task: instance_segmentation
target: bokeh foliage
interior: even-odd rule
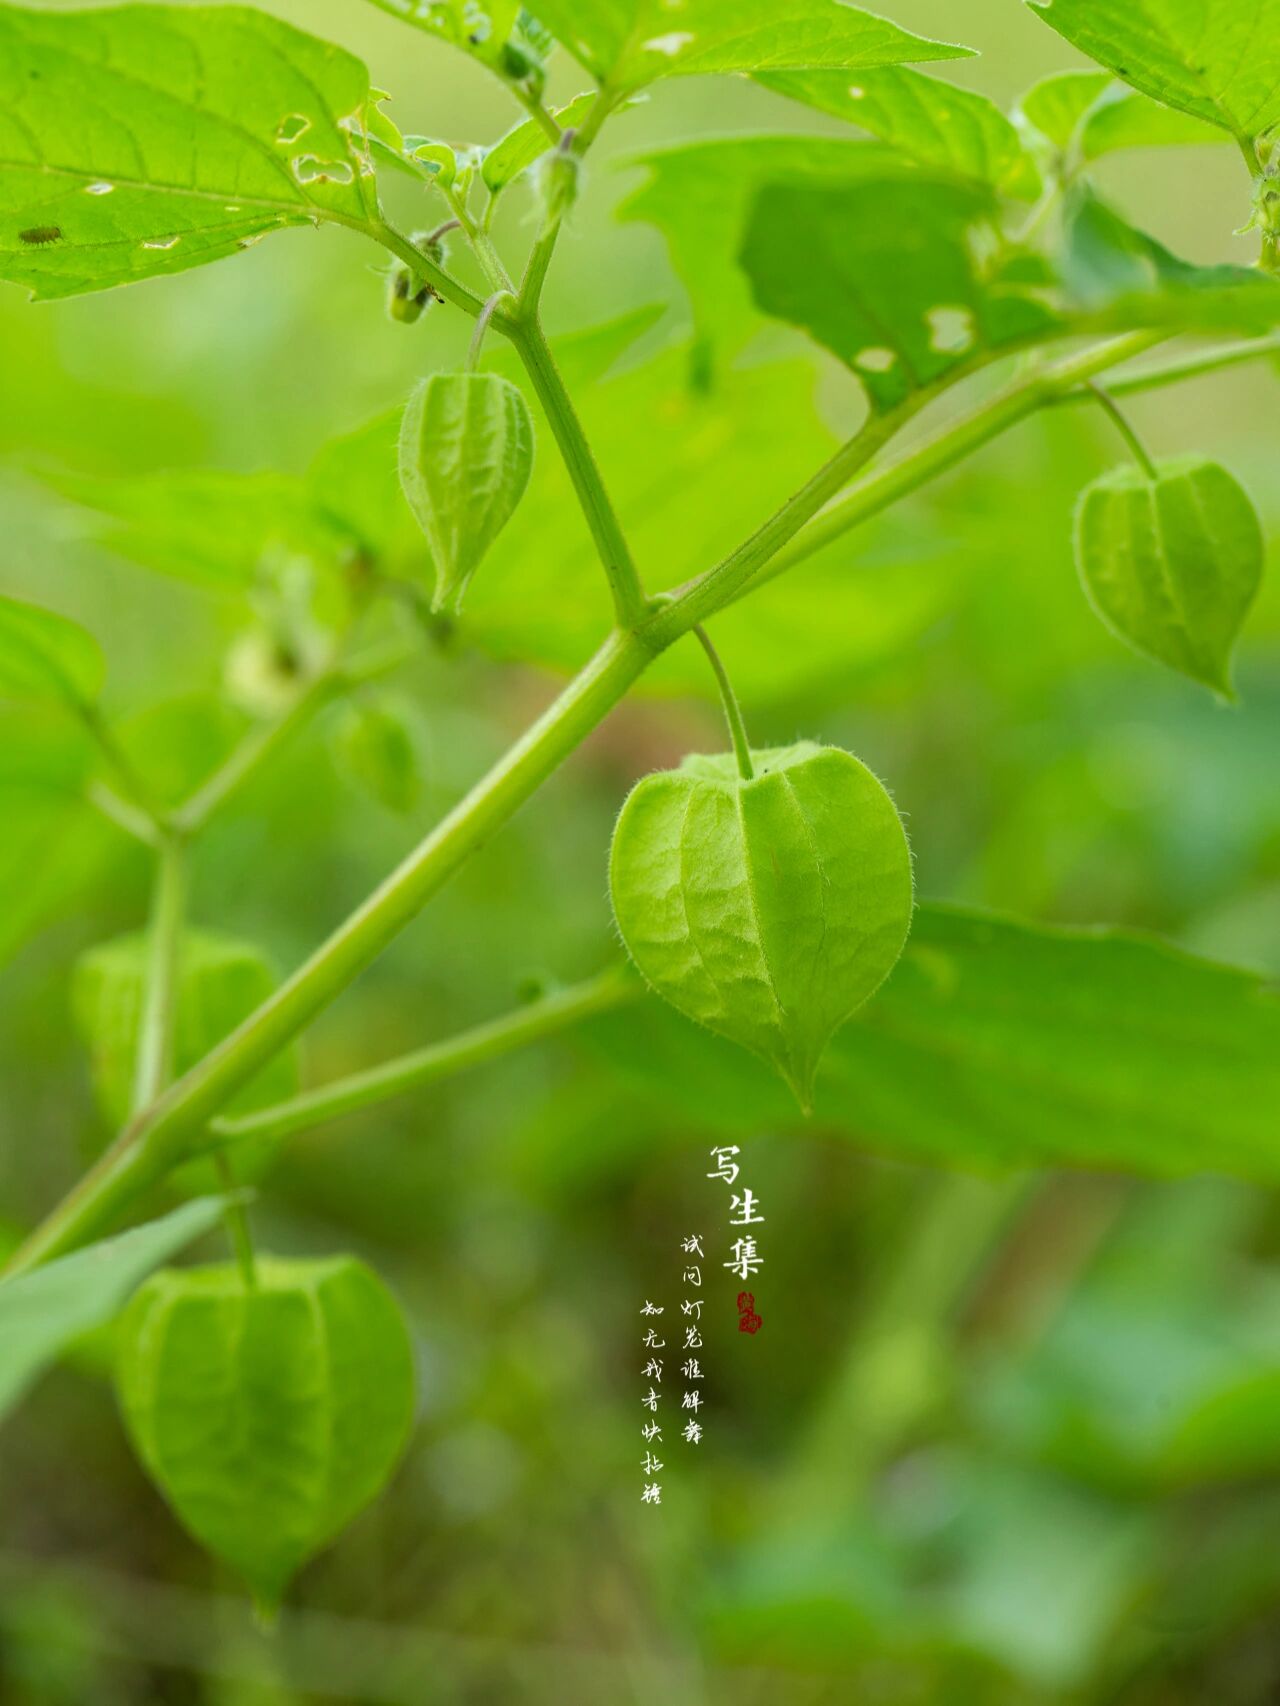
[[[1238,649],[1234,708],[1132,654],[1093,618],[1071,564],[1076,493],[1120,457],[1105,419],[1057,409],[726,614],[715,630],[761,746],[811,734],[849,747],[891,783],[914,844],[921,912],[908,957],[876,1007],[838,1039],[806,1130],[778,1086],[659,1010],[603,1016],[569,1038],[284,1145],[253,1209],[265,1242],[289,1254],[355,1246],[397,1284],[419,1339],[421,1419],[396,1491],[309,1571],[274,1643],[264,1641],[179,1534],[127,1455],[104,1376],[110,1331],[94,1330],[4,1426],[0,1695],[15,1702],[638,1701],[1258,1704],[1280,1685],[1274,1528],[1280,1497],[1274,1006],[1262,985],[1280,971],[1280,594],[1265,589]],[[394,489],[398,406],[423,373],[458,366],[470,326],[436,306],[412,329],[384,318],[378,255],[343,232],[301,230],[184,277],[36,309],[14,288],[0,294],[5,592],[77,618],[108,660],[103,710],[164,798],[180,801],[279,700],[282,632],[305,647],[345,597],[336,568],[365,537],[407,576],[420,543]],[[763,320],[733,261],[745,204],[715,233],[698,207],[703,295],[644,214],[672,192],[687,141],[756,129],[792,136],[818,230],[851,133],[829,90],[806,109],[780,88],[692,78],[622,112],[592,162],[547,295],[564,364],[646,574],[671,585],[735,544],[826,455],[860,410],[856,384],[804,337]],[[588,540],[544,434],[529,496],[475,583],[469,626],[353,702],[324,710],[208,834],[192,873],[196,922],[294,966],[504,747],[608,619]],[[529,987],[590,973],[613,951],[603,860],[614,815],[637,774],[723,744],[709,676],[689,644],[476,860],[306,1039],[305,1073],[320,1082],[499,1011]],[[16,1236],[106,1139],[71,1008],[76,961],[145,919],[147,861],[77,799],[88,740],[54,710],[4,711],[0,1044],[0,1206]],[[710,1142],[742,1142],[771,1219],[760,1338],[708,1333],[711,1410],[702,1458],[677,1468],[661,1513],[639,1511],[633,1319],[674,1268],[676,1238],[724,1211],[704,1176]],[[1082,144],[1111,203],[1196,264],[1247,264],[1248,187],[1235,148],[1174,125],[1157,135],[1121,102]],[[266,8],[353,51],[394,88],[400,129],[461,141],[499,136],[521,111],[450,46],[350,0]],[[1274,371],[1230,371],[1127,405],[1160,456],[1210,452],[1244,481],[1275,540]],[[1041,75],[1083,64],[1032,15],[1001,1],[901,3],[903,27],[984,48],[985,58],[932,67],[1006,108]],[[905,73],[872,71],[887,145],[900,145]],[[1003,132],[981,108],[977,178],[1001,172]],[[499,204],[499,240],[527,237],[528,202],[514,186]],[[587,80],[561,57],[548,96],[567,102]],[[1024,994],[1011,1010],[995,970],[1016,953]],[[1082,938],[1061,929],[1102,924],[1167,939]],[[944,997],[972,960],[961,1010]],[[416,186],[387,191],[412,220]],[[546,620],[548,586],[573,598]]]

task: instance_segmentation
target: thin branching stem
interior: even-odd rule
[[[1154,462],[1128,418],[1109,393],[1095,381],[1089,379],[1085,386],[1110,419],[1127,446],[1146,478],[1153,483],[1158,480],[1158,471]]]
[[[702,624],[696,624],[693,632],[707,656],[716,680],[736,760],[741,778],[748,781],[754,778],[751,750],[740,705],[720,655]]]

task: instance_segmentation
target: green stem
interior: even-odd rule
[[[152,1105],[172,1077],[186,889],[185,846],[178,837],[166,834],[158,849],[149,929],[146,977],[131,1105],[135,1116]]]
[[[107,765],[114,774],[129,802],[147,816],[155,829],[159,827],[158,815],[153,809],[148,789],[128,756],[118,742],[95,704],[85,701],[76,701],[74,707],[77,716],[98,747]]]
[[[228,1157],[220,1152],[214,1155],[214,1162],[224,1194],[224,1219],[232,1247],[246,1290],[257,1290],[257,1274],[253,1240],[244,1201]]]
[[[547,273],[554,254],[562,219],[540,234],[531,248],[519,289],[519,307],[521,314],[531,318],[537,313]]]
[[[1131,374],[1117,374],[1108,381],[1107,389],[1112,397],[1120,397],[1178,384],[1187,380],[1214,373],[1269,355],[1280,355],[1280,335],[1272,335],[1266,338],[1232,343],[1196,353],[1183,358]],[[1087,388],[1082,386],[1045,399],[1047,406],[1074,405],[1094,400]]]
[[[85,794],[86,802],[116,826],[147,846],[156,849],[160,846],[163,833],[151,816],[122,797],[102,782],[90,782]]]
[[[502,325],[520,357],[550,423],[609,582],[619,627],[628,632],[638,626],[648,607],[644,589],[599,470],[539,322],[522,319]]]
[[[705,651],[715,675],[741,778],[748,781],[754,778],[751,750],[740,706],[724,664],[705,629],[700,623],[692,631]]]
[[[921,395],[885,413],[871,416],[857,435],[840,448],[827,464],[751,537],[731,555],[656,610],[642,630],[647,640],[660,649],[742,595],[761,569],[853,478],[925,402]]]
[[[475,1026],[447,1039],[338,1080],[271,1107],[242,1116],[213,1120],[209,1132],[220,1143],[237,1143],[245,1139],[279,1139],[357,1111],[366,1110],[423,1085],[433,1083],[488,1062],[561,1031],[585,1019],[634,1000],[643,993],[642,985],[622,967],[615,967],[595,977],[548,994],[508,1014]]]
[[[561,128],[554,117],[537,97],[530,95],[516,84],[508,84],[511,92],[530,117],[538,124],[553,146],[559,143],[562,133]]]
[[[1026,374],[913,451],[859,481],[845,497],[805,527],[791,544],[774,556],[765,573],[755,576],[757,586],[778,576],[844,536],[854,528],[957,465],[969,455],[1061,395],[1075,391],[1096,374],[1137,355],[1170,335],[1163,331],[1143,330],[1111,339],[1049,367]]]
[[[1127,417],[1106,390],[1090,379],[1085,387],[1108,416],[1125,442],[1146,479],[1154,484],[1160,478],[1155,464]]]
[[[515,294],[515,286],[490,236],[474,219],[462,198],[451,188],[441,187],[441,192],[468,240],[494,294]]]
[[[496,292],[487,300],[477,321],[469,347],[466,364],[467,372],[474,372],[477,367],[485,337],[494,316],[504,301],[515,301],[506,290]]]
[[[373,227],[357,227],[373,237],[429,284],[441,298],[474,317],[479,315],[483,307],[483,300],[467,287],[432,260],[403,234],[385,222]]]
[[[345,677],[341,670],[326,670],[316,676],[297,695],[287,710],[273,721],[253,730],[232,752],[223,764],[172,814],[171,823],[183,834],[192,835],[204,826],[216,811],[282,748],[340,687]]]
[[[414,917],[463,862],[512,815],[614,707],[650,662],[653,653],[632,634],[615,633],[549,708],[420,845],[334,933],[261,1007],[172,1087],[143,1119],[134,1122],[26,1241],[9,1264],[20,1272],[85,1241],[113,1219],[140,1191],[164,1176],[196,1147],[201,1133],[230,1097],[358,976]]]

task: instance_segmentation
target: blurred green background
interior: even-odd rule
[[[1157,1184],[1092,1174],[977,1179],[868,1155],[830,1134],[761,1131],[743,1150],[768,1218],[759,1337],[708,1326],[706,1441],[667,1453],[662,1510],[640,1509],[639,1305],[675,1292],[678,1238],[724,1218],[723,1190],[705,1179],[710,1136],[629,1095],[588,1036],[572,1037],[285,1145],[252,1210],[262,1245],[292,1252],[356,1248],[389,1277],[411,1312],[421,1361],[421,1421],[392,1491],[302,1577],[275,1637],[177,1529],[128,1453],[96,1341],[43,1381],[0,1440],[0,1701],[18,1703],[652,1703],[1255,1706],[1280,1697],[1280,1226],[1272,1193],[1216,1178]],[[1086,609],[1070,559],[1070,515],[1078,488],[1122,454],[1105,421],[1068,410],[1030,425],[724,624],[723,646],[759,745],[810,735],[847,744],[888,780],[910,826],[921,894],[1048,921],[1125,923],[1274,977],[1280,962],[1280,597],[1273,579],[1247,626],[1233,709],[1123,649]],[[397,403],[420,373],[458,361],[470,326],[439,309],[411,332],[384,317],[378,254],[339,232],[292,232],[188,276],[39,308],[0,288],[2,587],[88,624],[109,657],[108,709],[178,795],[228,750],[245,722],[220,696],[226,654],[252,613],[113,553],[46,476],[207,468],[303,472],[324,443]],[[640,176],[627,157],[678,138],[753,129],[834,134],[838,127],[743,82],[666,85],[607,130],[547,292],[553,334],[656,303],[665,311],[626,363],[602,456],[653,585],[671,584],[752,528],[857,413],[856,388],[796,337],[766,329],[709,398],[685,391],[687,308],[655,231],[611,216]],[[722,740],[715,702],[678,691],[693,668],[622,710],[304,1040],[304,1071],[317,1083],[509,1007],[527,981],[586,976],[614,954],[603,863],[613,815],[637,774]],[[547,697],[549,677],[462,648],[428,648],[384,690],[410,730],[423,782],[401,813],[369,801],[340,764],[342,709],[326,712],[199,845],[193,878],[196,922],[262,943],[280,968],[293,967],[489,763]],[[0,846],[7,901],[0,923],[0,1212],[12,1231],[45,1211],[104,1139],[69,1004],[77,955],[146,918],[147,860],[92,814],[62,812]],[[488,142],[520,116],[482,71],[357,0],[268,8],[364,57],[402,129]],[[1191,259],[1246,259],[1247,182],[1229,144],[1105,160],[1099,182],[1133,218]],[[1134,421],[1161,454],[1200,449],[1228,463],[1277,529],[1275,370],[1244,368],[1133,402]],[[983,50],[943,72],[1006,103],[1073,55],[1016,0],[894,0],[897,22]],[[553,533],[518,542],[493,589],[518,587],[520,551],[578,552]],[[515,252],[530,236],[528,204],[513,192],[497,233]],[[577,93],[582,75],[558,63],[552,95]]]

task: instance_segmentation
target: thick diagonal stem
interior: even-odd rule
[[[551,706],[422,843],[263,1005],[197,1066],[177,1081],[150,1111],[130,1127],[17,1253],[10,1268],[18,1272],[86,1240],[141,1190],[164,1175],[190,1150],[197,1136],[237,1090],[345,989],[394,939],[463,862],[501,826],[607,714],[651,661],[652,653],[634,636],[615,633]]]

